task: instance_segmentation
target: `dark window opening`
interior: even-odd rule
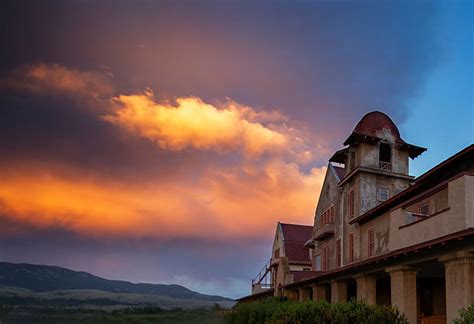
[[[390,163],[391,161],[391,150],[390,145],[384,143],[380,143],[379,150],[379,160],[382,162]]]

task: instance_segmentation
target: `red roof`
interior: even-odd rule
[[[307,241],[311,236],[312,234],[313,226],[306,225],[290,224],[280,223],[284,238],[285,241],[303,242],[303,243]]]
[[[405,142],[401,139],[399,131],[397,127],[391,119],[384,113],[378,111],[374,111],[366,114],[359,122],[355,127],[353,132],[360,134],[369,136],[374,137],[380,137],[376,135],[384,129],[389,130],[391,134],[395,137],[397,142]]]
[[[384,129],[389,131],[394,137],[396,142],[401,145],[409,152],[409,155],[413,160],[427,149],[425,148],[406,143],[401,137],[398,128],[390,118],[386,114],[379,111],[374,111],[366,114],[358,123],[349,137],[344,141],[343,145],[350,145],[361,141],[376,142],[381,140],[380,134]],[[347,153],[344,149],[339,151],[329,160],[331,161],[344,163],[344,158],[338,155]]]
[[[311,263],[309,252],[304,246],[305,242],[310,239],[313,231],[313,226],[280,223],[281,228],[283,233],[283,238],[286,257],[288,258],[288,262],[293,263]]]
[[[311,278],[318,274],[319,274],[319,272],[311,271],[291,271],[291,275],[292,273],[294,277],[294,282],[303,280]]]

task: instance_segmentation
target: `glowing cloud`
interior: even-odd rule
[[[133,95],[121,95],[113,100],[121,107],[113,114],[102,117],[106,120],[125,129],[129,132],[140,136],[156,143],[162,148],[177,151],[190,148],[219,151],[242,150],[245,154],[254,156],[259,155],[266,151],[280,151],[287,148],[289,141],[284,134],[261,124],[258,120],[266,118],[274,118],[276,116],[260,115],[248,107],[244,107],[234,104],[230,104],[220,109],[195,97],[181,98],[176,99],[176,107],[167,103],[159,104],[152,99],[153,93],[149,90],[143,94]],[[283,117],[276,115],[277,119]]]
[[[42,169],[18,170],[0,173],[2,184],[0,188],[0,214],[13,221],[41,228],[63,228],[83,235],[121,237],[185,238],[201,238],[212,237],[223,239],[242,237],[261,238],[262,233],[273,227],[277,219],[296,223],[302,219],[311,220],[315,199],[324,177],[325,169],[314,169],[308,174],[303,174],[295,164],[286,164],[275,161],[262,166],[245,166],[206,172],[197,180],[183,180],[172,182],[125,183],[95,176],[86,177],[81,169],[75,176],[72,169],[63,174]]]

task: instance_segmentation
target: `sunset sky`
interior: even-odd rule
[[[237,297],[250,293],[250,280],[269,258],[276,221],[311,224],[328,158],[340,147],[359,119],[370,110],[382,110],[392,117],[406,141],[429,149],[411,164],[411,175],[419,175],[474,141],[474,70],[473,1],[340,1],[336,2],[284,1],[208,1],[3,1],[0,10],[0,261],[58,265],[110,278],[136,282],[175,283],[206,293]]]

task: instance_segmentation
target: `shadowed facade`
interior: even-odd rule
[[[417,157],[427,149],[407,143],[403,140],[396,126],[388,116],[380,112],[371,112],[364,116],[344,143],[345,147],[334,154],[330,159],[314,218],[314,227],[305,244],[311,259],[311,269],[309,278],[273,277],[269,289],[240,299],[246,301],[270,295],[285,296],[291,299],[324,299],[335,303],[356,298],[371,304],[394,304],[405,314],[411,323],[441,323],[450,322],[456,318],[458,310],[474,302],[474,207],[472,198],[474,194],[474,145],[470,146],[415,179],[409,175],[408,160]]]

